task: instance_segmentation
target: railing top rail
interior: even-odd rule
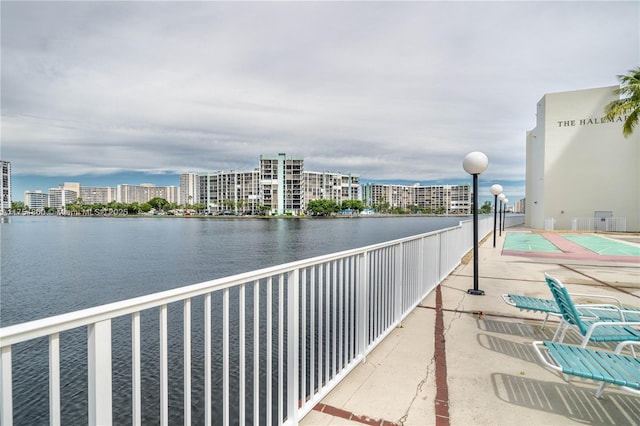
[[[212,280],[151,294],[45,318],[0,328],[0,347],[5,347],[13,344],[118,317],[149,309],[243,284],[282,274],[290,271],[328,262],[342,258],[364,254],[368,252],[441,233],[447,232],[461,227],[466,220],[455,226],[385,242],[301,260]]]

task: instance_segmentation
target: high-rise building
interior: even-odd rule
[[[256,214],[259,210],[260,201],[259,198],[259,173],[257,169],[253,171],[237,172],[237,171],[205,173],[199,174],[199,202],[205,206],[207,212],[217,214]]]
[[[402,185],[369,183],[362,186],[363,199],[365,206],[377,209],[394,209],[409,210],[416,208],[436,213],[451,214],[470,214],[472,203],[472,191],[470,185],[444,185],[422,186],[418,184],[410,185]]]
[[[303,213],[305,204],[304,195],[304,180],[303,176],[304,166],[304,161],[302,157],[287,156],[286,154],[282,153],[276,155],[260,155],[260,198],[263,205],[273,213],[278,214],[290,214],[297,215]]]
[[[619,98],[614,91],[618,86],[545,94],[537,104],[536,127],[527,133],[525,224],[529,227],[539,229],[625,231],[640,232],[640,128],[626,138],[621,134],[625,117],[619,117],[611,121],[604,118],[604,109],[607,104]]]
[[[111,202],[116,201],[116,187],[90,187],[80,186],[79,191],[79,198],[81,198],[83,203],[88,205],[93,204],[107,204]]]
[[[71,204],[76,202],[78,194],[74,191],[69,189],[65,189],[61,186],[57,188],[49,188],[49,207],[55,208],[59,210],[65,210],[67,204]]]
[[[12,202],[11,181],[11,162],[7,161],[0,160],[1,169],[2,175],[0,181],[0,198],[1,196],[0,210],[3,212],[11,209]]]
[[[175,186],[157,187],[153,184],[148,183],[144,183],[137,186],[136,185],[122,184],[117,186],[116,198],[117,202],[125,203],[129,204],[135,202],[142,204],[147,202],[154,198],[161,198],[171,203],[178,203],[178,188]]]
[[[303,171],[304,183],[304,193],[305,209],[309,201],[320,199],[327,199],[335,201],[339,204],[346,200],[357,200],[359,193],[359,175],[354,175],[329,172],[319,172]]]
[[[42,211],[50,205],[49,198],[48,194],[44,193],[40,190],[35,190],[34,192],[26,191],[24,193],[24,199],[25,207],[31,210]]]
[[[194,204],[199,203],[199,175],[196,173],[184,173],[179,176],[180,180],[179,193],[179,204],[186,205],[190,205]]]

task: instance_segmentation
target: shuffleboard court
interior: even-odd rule
[[[510,232],[507,233],[503,248],[504,250],[517,251],[527,251],[550,252],[562,252],[562,251],[542,235],[533,233],[518,233]]]
[[[639,247],[596,235],[562,235],[562,237],[598,254],[603,255],[630,256],[640,256],[640,247]]]

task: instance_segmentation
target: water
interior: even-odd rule
[[[104,304],[275,265],[418,234],[457,225],[461,217],[418,217],[339,219],[229,219],[161,218],[103,218],[33,217],[7,217],[1,225],[0,326],[5,326]]]
[[[161,291],[275,265],[386,241],[457,225],[462,217],[423,217],[328,219],[253,219],[129,218],[51,217],[4,217],[1,226],[0,325],[6,326]],[[14,386],[14,412],[17,424],[39,424],[48,422],[47,395],[47,348],[46,338],[13,347],[14,377],[29,377],[28,381],[15,381]],[[86,329],[65,332],[61,337],[62,418],[65,424],[86,424]],[[114,414],[114,423],[130,423],[130,348],[130,334],[129,319],[113,320],[114,407],[126,407]],[[143,396],[143,423],[158,423],[157,390],[158,351],[157,346],[157,312],[143,313],[143,389],[146,385],[153,390]],[[170,404],[171,422],[181,423],[182,395],[182,355],[180,349],[169,354],[173,370],[170,376]],[[170,347],[182,348],[181,310],[170,306],[169,319],[178,326],[169,330]],[[201,340],[193,339],[194,387],[200,382],[194,378],[202,374]],[[202,311],[199,301],[193,300],[193,327],[196,337],[201,326],[197,319]],[[198,389],[194,389],[194,422],[202,416]],[[214,407],[219,407],[222,401],[214,394]],[[219,377],[220,364],[215,364],[214,377]],[[215,356],[221,348],[213,348]],[[214,317],[214,325],[221,322]]]

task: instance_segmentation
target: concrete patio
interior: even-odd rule
[[[607,386],[602,399],[595,398],[596,382],[574,378],[569,383],[541,364],[533,351],[531,341],[551,339],[558,323],[553,316],[542,330],[543,314],[522,312],[505,304],[499,296],[503,293],[514,293],[546,298],[552,297],[542,275],[546,272],[560,279],[571,292],[614,295],[627,306],[640,307],[640,257],[613,259],[581,251],[542,256],[535,252],[502,252],[504,240],[508,232],[531,232],[524,228],[512,228],[497,237],[496,249],[491,235],[479,245],[479,287],[487,293],[483,296],[469,295],[466,290],[473,287],[473,263],[469,257],[396,328],[362,363],[301,421],[301,425],[355,425],[359,424],[438,425],[554,425],[577,424],[610,425],[640,425],[640,398],[613,386]],[[606,238],[615,238],[635,246],[640,245],[640,237],[628,234],[605,234]],[[580,343],[575,334],[568,333],[565,343]],[[614,344],[590,345],[613,350]]]

